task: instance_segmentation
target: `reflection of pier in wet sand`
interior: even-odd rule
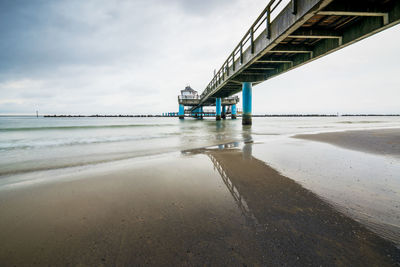
[[[213,149],[202,150],[202,153],[208,155],[234,199],[249,223],[255,228],[257,239],[264,252],[264,260],[266,264],[310,265],[323,265],[329,263],[333,265],[391,265],[400,261],[400,254],[398,249],[391,243],[381,238],[358,223],[335,210],[314,194],[292,180],[281,175],[261,161],[251,156],[251,149],[222,149],[234,145],[228,145]],[[245,147],[252,146],[246,143]]]

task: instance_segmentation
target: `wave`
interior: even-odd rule
[[[70,126],[54,126],[32,127],[27,127],[5,128],[0,128],[0,132],[17,131],[32,131],[53,130],[72,130],[89,129],[110,128],[125,128],[146,127],[162,127],[175,126],[175,124],[130,124],[126,125],[92,125]]]
[[[341,121],[336,123],[349,124],[362,124],[377,123],[388,123],[385,121]]]
[[[30,173],[78,167],[83,167],[93,165],[116,162],[118,161],[159,155],[177,152],[187,154],[192,152],[201,151],[205,149],[220,145],[224,145],[224,147],[229,147],[234,146],[244,140],[233,141],[221,143],[219,142],[214,142],[196,146],[190,146],[185,148],[180,146],[175,146],[153,149],[149,149],[134,151],[119,152],[102,154],[94,154],[86,156],[77,156],[75,157],[71,156],[50,161],[44,158],[38,161],[26,161],[21,163],[18,168],[13,167],[6,169],[0,168],[0,180],[9,176]],[[1,180],[0,185],[1,187]]]
[[[177,148],[168,148],[166,149],[161,149],[152,151],[138,152],[131,152],[119,153],[119,156],[99,158],[97,159],[93,158],[88,160],[71,162],[67,160],[64,162],[56,162],[52,161],[45,165],[40,164],[34,165],[25,165],[21,168],[4,170],[0,169],[0,179],[4,178],[8,176],[35,172],[55,170],[60,169],[64,169],[76,167],[82,167],[99,164],[115,162],[123,160],[145,157],[152,156],[174,152]]]
[[[157,139],[167,138],[180,135],[180,133],[172,132],[174,133],[165,133],[154,135],[147,135],[123,136],[116,136],[103,138],[99,137],[88,138],[74,139],[62,138],[64,139],[55,139],[26,142],[16,143],[9,143],[11,142],[4,143],[0,143],[0,151],[9,151],[17,149],[28,149],[43,148],[60,147],[80,145],[100,144],[115,143],[120,142],[139,141],[143,141]]]

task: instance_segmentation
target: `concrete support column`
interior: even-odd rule
[[[184,115],[185,113],[184,109],[184,105],[180,104],[179,107],[179,119],[184,119]]]
[[[242,85],[242,96],[243,108],[242,121],[242,125],[251,125],[252,123],[252,119],[251,115],[252,111],[252,84],[249,82],[244,82]]]
[[[192,113],[193,117],[196,118],[197,118],[197,108],[193,110]]]
[[[226,119],[226,106],[224,106],[226,105],[222,106],[222,112],[221,117],[222,119]]]
[[[216,120],[221,120],[221,98],[216,98]]]
[[[231,119],[236,119],[237,115],[237,111],[236,104],[233,104],[231,108]]]
[[[199,109],[200,113],[200,119],[203,119],[203,107],[202,105]]]

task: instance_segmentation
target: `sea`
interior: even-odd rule
[[[400,117],[389,116],[357,117],[253,117],[253,126],[241,126],[241,118],[216,121],[213,117],[200,120],[189,118],[183,120],[173,117],[115,117],[111,118],[83,117],[65,117],[61,118],[22,116],[0,117],[0,190],[7,190],[57,179],[57,173],[67,173],[72,170],[81,169],[92,170],[126,161],[144,160],[151,157],[175,157],[198,148],[232,146],[243,149],[254,157],[261,160],[281,173],[297,182],[351,217],[361,222],[374,231],[400,245],[400,158],[395,156],[370,154],[334,146],[329,144],[292,138],[295,134],[300,134],[370,129],[400,128]]]

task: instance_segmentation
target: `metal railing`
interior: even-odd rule
[[[178,95],[178,98],[179,100],[184,99],[199,99],[201,98],[197,95]]]
[[[178,100],[198,100],[201,98],[198,95],[194,96],[188,96],[182,95],[178,95]],[[223,99],[230,100],[234,100],[238,101],[239,99],[239,97],[237,96],[229,96],[231,97],[227,97]]]
[[[226,78],[230,76],[230,65],[234,73],[236,69],[235,59],[239,59],[239,64],[242,65],[243,63],[243,51],[249,47],[250,47],[252,55],[255,51],[255,40],[254,36],[257,30],[261,30],[261,26],[265,25],[266,36],[269,40],[271,37],[271,16],[273,13],[282,2],[284,0],[271,0],[266,7],[251,26],[239,43],[228,57],[221,67],[207,86],[206,88],[200,96],[201,99],[219,86]],[[297,7],[297,0],[289,0],[292,7],[292,13],[296,15]]]

